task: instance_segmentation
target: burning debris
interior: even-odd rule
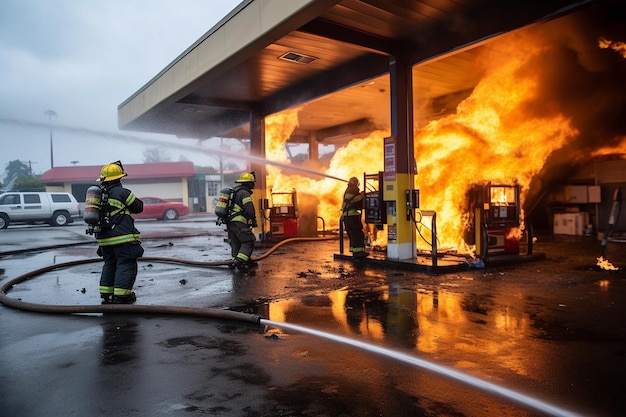
[[[598,43],[600,48],[605,49],[609,48],[614,51],[619,53],[622,57],[626,58],[626,43],[622,42],[617,42],[605,39],[606,38],[601,37]]]
[[[597,264],[595,264],[603,270],[612,271],[618,271],[621,269],[617,267],[616,267],[610,262],[606,259],[605,260],[602,256],[598,258],[597,259]]]

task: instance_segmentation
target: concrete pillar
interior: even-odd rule
[[[267,170],[265,164],[258,162],[251,162],[251,171],[255,172],[256,181],[253,193],[253,200],[257,214],[257,219],[258,227],[253,231],[263,239],[262,233],[269,231],[269,223],[264,222],[262,201],[266,201],[268,197],[266,182]],[[250,115],[250,153],[255,156],[265,159],[265,118],[257,112],[252,111]]]
[[[310,194],[304,189],[298,191],[297,199],[298,201],[298,212],[299,216],[298,223],[298,235],[304,237],[313,237],[317,236],[317,220],[318,213],[317,209],[319,196]],[[317,131],[311,131],[309,134],[309,161],[313,161],[316,167],[319,162],[319,157],[317,135]]]
[[[318,162],[319,158],[319,144],[317,140],[317,132],[312,130],[309,134],[309,160]]]
[[[383,198],[387,203],[388,246],[387,251],[387,258],[395,260],[408,260],[416,258],[415,228],[413,222],[408,216],[406,191],[413,188],[415,171],[413,124],[412,69],[408,59],[402,56],[391,56],[390,61],[391,130],[391,137],[386,139],[385,146],[385,166],[383,190]]]

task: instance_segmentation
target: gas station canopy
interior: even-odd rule
[[[250,116],[263,117],[300,105],[299,128],[305,136],[313,131],[319,142],[389,126],[389,64],[399,56],[412,65],[413,96],[430,103],[431,111],[424,118],[450,111],[467,96],[482,75],[475,58],[480,49],[491,48],[495,53],[506,37],[490,42],[497,37],[523,27],[556,18],[583,8],[606,2],[586,0],[293,0],[245,0],[118,108],[119,127],[126,130],[172,134],[182,137],[204,139],[218,136],[248,138]],[[294,132],[291,141],[297,141],[298,132]]]

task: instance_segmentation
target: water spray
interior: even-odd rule
[[[564,409],[533,397],[529,396],[447,367],[403,353],[361,341],[316,330],[288,323],[260,319],[260,324],[286,329],[308,334],[358,348],[394,359],[464,383],[487,392],[499,395],[547,414],[560,417],[582,417],[582,415]]]
[[[157,145],[169,148],[180,149],[207,154],[241,159],[249,161],[278,167],[288,171],[295,171],[306,174],[315,176],[319,176],[344,182],[347,182],[347,180],[324,173],[293,165],[270,160],[247,153],[240,153],[230,152],[219,149],[208,149],[204,147],[180,143],[171,143],[156,139],[152,139],[133,135],[122,134],[113,132],[83,128],[66,125],[62,125],[54,124],[55,131],[77,134],[96,136],[126,142],[130,140],[134,142],[149,145]],[[0,123],[33,128],[49,128],[51,124],[27,121],[5,118],[0,118]]]

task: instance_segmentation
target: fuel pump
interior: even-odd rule
[[[270,222],[271,237],[283,237],[288,238],[298,236],[298,220],[297,195],[296,190],[289,192],[273,192],[270,197],[271,201],[270,214],[269,218]]]
[[[521,223],[520,190],[519,185],[500,185],[487,184],[473,186],[468,193],[469,199],[469,209],[475,217],[472,225],[473,238],[476,246],[476,254],[485,260],[489,255],[519,254],[520,229]],[[469,235],[468,243],[473,241]]]
[[[364,174],[364,188],[363,186],[364,200],[365,223],[374,225],[379,230],[383,230],[384,224],[386,224],[386,205],[383,199],[380,188],[383,183],[383,173],[381,172],[375,174]]]
[[[365,241],[365,245],[369,247],[379,239],[378,232],[384,230],[384,226],[387,222],[387,205],[383,198],[383,194],[381,189],[383,182],[383,171],[375,174],[364,174],[363,181],[363,204]],[[341,250],[343,254],[343,240],[341,240]]]

